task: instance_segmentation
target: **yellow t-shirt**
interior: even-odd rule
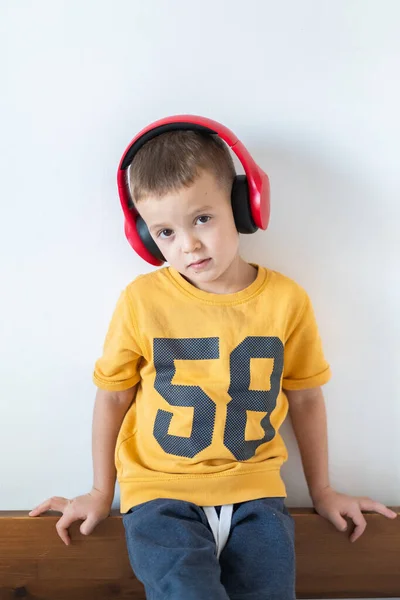
[[[265,497],[286,496],[286,490],[280,475],[280,467],[287,458],[287,449],[278,431],[288,412],[287,398],[283,390],[296,390],[323,385],[330,379],[330,369],[325,359],[312,306],[306,292],[291,279],[255,264],[258,269],[256,280],[245,289],[235,293],[218,295],[197,289],[171,267],[164,267],[149,274],[138,276],[121,294],[109,327],[102,356],[96,363],[93,381],[100,389],[121,391],[138,384],[136,398],[127,413],[118,436],[115,455],[121,494],[121,512],[126,512],[136,504],[163,497],[189,501],[201,506],[223,505]]]

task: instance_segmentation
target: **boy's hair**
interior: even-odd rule
[[[166,194],[184,187],[190,187],[203,169],[213,174],[219,184],[231,193],[233,181],[236,175],[234,164],[228,146],[215,134],[204,134],[188,130],[179,130],[161,134],[144,144],[134,158],[129,170],[129,186],[132,199],[136,203],[150,195],[161,197]]]

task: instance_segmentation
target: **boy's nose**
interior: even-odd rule
[[[200,242],[195,236],[191,235],[187,235],[183,237],[182,242],[182,248],[183,252],[187,253],[191,253],[195,251],[200,248]]]

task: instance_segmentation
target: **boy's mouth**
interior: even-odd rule
[[[206,258],[192,263],[188,266],[191,268],[198,270],[204,267],[208,264],[211,259],[212,258]]]

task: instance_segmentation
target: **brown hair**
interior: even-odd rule
[[[134,158],[129,170],[129,185],[132,198],[136,203],[151,194],[161,197],[167,193],[192,185],[202,170],[206,170],[213,173],[219,184],[230,191],[236,174],[234,164],[228,146],[215,134],[204,134],[188,130],[179,130],[161,134],[144,144]]]

